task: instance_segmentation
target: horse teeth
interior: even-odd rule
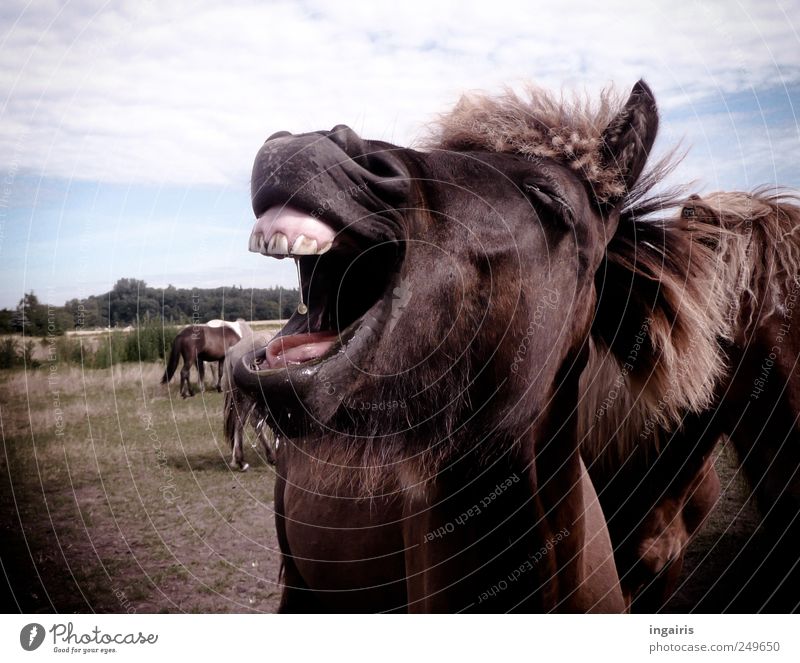
[[[291,253],[297,255],[315,255],[317,252],[317,240],[312,238],[307,238],[304,234],[299,234],[296,239],[291,250]]]
[[[269,241],[267,248],[267,253],[271,255],[287,255],[289,252],[288,238],[282,233],[277,233],[273,234]]]
[[[248,248],[250,252],[259,253],[263,253],[262,249],[263,247],[263,240],[264,242],[263,234],[254,232],[250,235]]]
[[[254,232],[249,239],[249,250],[264,255],[282,256],[289,255],[321,255],[330,250],[333,242],[327,242],[320,247],[317,239],[300,234],[295,239],[290,250],[289,239],[284,233],[276,232],[267,240],[261,232]]]

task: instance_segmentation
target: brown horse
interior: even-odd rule
[[[216,362],[218,366],[216,390],[221,391],[224,358],[227,350],[241,339],[238,323],[231,323],[219,320],[213,320],[206,324],[195,324],[188,326],[179,332],[173,343],[169,358],[161,383],[168,384],[182,358],[183,364],[180,374],[180,393],[183,398],[193,396],[190,381],[190,370],[193,365],[198,368],[200,392],[204,392],[204,362]]]
[[[224,412],[223,430],[225,439],[229,444],[232,452],[230,467],[245,472],[250,466],[244,459],[244,449],[245,429],[248,424],[252,427],[258,440],[261,444],[266,460],[270,465],[275,465],[275,451],[279,442],[271,428],[266,424],[266,415],[259,406],[259,402],[252,399],[238,388],[230,378],[232,368],[230,359],[235,353],[230,350],[225,359],[223,372]],[[272,335],[255,335],[249,325],[241,319],[238,326],[243,338],[238,342],[246,349],[252,349],[254,342],[263,347]]]
[[[796,609],[798,580],[796,545],[800,505],[800,437],[797,421],[800,411],[800,394],[796,368],[800,353],[800,335],[792,323],[800,281],[800,209],[795,198],[760,189],[753,193],[716,193],[679,202],[679,215],[666,223],[680,225],[716,252],[717,279],[707,284],[706,308],[724,313],[728,327],[720,337],[720,354],[727,356],[727,368],[717,381],[708,407],[680,416],[680,426],[644,425],[629,384],[622,384],[623,397],[605,413],[595,399],[584,415],[588,430],[599,411],[605,418],[605,436],[590,436],[583,450],[608,520],[623,588],[628,598],[636,597],[636,608],[646,611],[658,611],[676,590],[686,546],[716,502],[720,486],[712,465],[712,454],[718,439],[724,435],[732,440],[763,512],[762,536],[749,543],[730,574],[740,595],[722,606],[738,610],[790,611]],[[670,202],[663,198],[645,202],[629,212],[635,216]],[[634,343],[630,333],[621,335]],[[584,378],[591,383],[591,370]]]
[[[534,89],[529,98],[468,96],[444,120],[426,152],[362,139],[345,126],[310,134],[275,133],[259,151],[252,174],[252,201],[257,220],[250,242],[251,251],[298,260],[303,303],[272,342],[234,347],[231,358],[234,384],[264,409],[281,436],[275,504],[284,575],[281,611],[619,611],[624,609],[605,522],[579,452],[579,380],[596,345],[625,360],[613,334],[615,318],[598,323],[597,317],[618,312],[597,306],[598,284],[610,263],[641,277],[647,270],[635,262],[642,224],[620,221],[629,190],[640,181],[655,185],[660,171],[640,180],[659,122],[651,91],[640,81],[624,105],[605,95],[597,110],[564,103]],[[708,403],[721,367],[715,348],[722,323],[702,310],[703,285],[713,278],[713,250],[678,228],[644,227],[648,238],[666,237],[674,258],[666,266],[654,249],[646,269],[661,269],[662,294],[655,307],[631,306],[625,322],[638,328],[652,315],[640,361],[632,369],[652,414],[697,410]],[[666,394],[687,356],[694,360],[692,375]],[[675,295],[689,296],[689,306],[676,308]]]

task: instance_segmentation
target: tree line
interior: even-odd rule
[[[143,280],[124,278],[117,281],[110,292],[81,299],[70,299],[62,307],[40,302],[35,292],[26,293],[15,309],[0,308],[0,333],[24,333],[30,336],[61,335],[67,331],[138,326],[158,322],[165,325],[179,325],[216,319],[235,320],[239,318],[258,320],[288,318],[298,305],[298,289],[266,288],[245,289],[240,286],[209,288],[177,288],[171,285],[165,288],[151,288]]]

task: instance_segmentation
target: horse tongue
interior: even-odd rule
[[[322,356],[329,350],[338,339],[338,333],[326,331],[291,335],[274,338],[267,346],[266,360],[269,368],[284,368],[290,365],[300,364]]]

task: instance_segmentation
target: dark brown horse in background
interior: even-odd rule
[[[679,426],[661,426],[659,421],[643,421],[629,383],[622,385],[618,405],[605,409],[596,397],[585,410],[586,429],[599,426],[605,435],[590,437],[583,450],[609,523],[623,589],[639,611],[659,611],[678,588],[684,555],[689,542],[716,503],[720,484],[713,467],[713,451],[720,437],[732,441],[763,516],[759,536],[752,537],[727,573],[740,594],[718,598],[716,609],[787,612],[796,610],[800,596],[797,545],[800,535],[800,384],[797,367],[800,356],[800,302],[800,209],[797,198],[763,189],[751,193],[723,192],[679,201],[678,215],[662,223],[681,227],[715,252],[716,280],[706,284],[705,310],[724,313],[728,328],[720,337],[720,354],[727,358],[726,369],[718,378],[708,407],[681,417]],[[636,217],[675,201],[655,198],[635,206],[628,214]],[[597,367],[585,375],[587,385],[609,366]],[[633,347],[636,339],[628,333],[620,335]],[[598,424],[598,412],[606,420]],[[661,251],[668,262],[669,251]]]
[[[221,391],[223,364],[227,350],[241,339],[238,323],[230,323],[223,321],[212,321],[206,324],[194,324],[182,329],[175,338],[161,383],[166,385],[174,374],[181,359],[183,363],[180,373],[180,396],[186,398],[194,395],[190,383],[190,371],[192,366],[196,366],[198,371],[200,391],[204,392],[204,362],[216,362],[218,366],[216,390]]]
[[[527,100],[514,95],[466,97],[443,122],[426,152],[365,140],[346,127],[310,134],[275,133],[259,151],[252,174],[252,200],[257,222],[250,240],[251,251],[297,258],[306,308],[297,311],[271,342],[232,349],[232,377],[237,387],[266,411],[281,435],[275,496],[276,526],[285,570],[281,611],[617,611],[625,609],[602,512],[580,454],[580,377],[589,363],[610,354],[621,364],[628,351],[615,332],[620,320],[635,333],[648,322],[638,360],[629,370],[647,407],[641,415],[662,422],[707,406],[723,367],[717,353],[717,338],[725,331],[721,314],[704,310],[705,284],[713,279],[713,232],[700,239],[678,227],[647,226],[621,216],[634,186],[647,191],[660,176],[641,177],[659,123],[651,91],[640,81],[625,104],[614,105],[607,96],[598,109],[566,104],[536,89]],[[604,276],[616,267],[616,298],[632,300],[623,310],[602,299]],[[636,279],[654,281],[642,293],[629,287]],[[656,247],[667,243],[671,257],[666,264]],[[678,371],[691,360],[688,377]]]

